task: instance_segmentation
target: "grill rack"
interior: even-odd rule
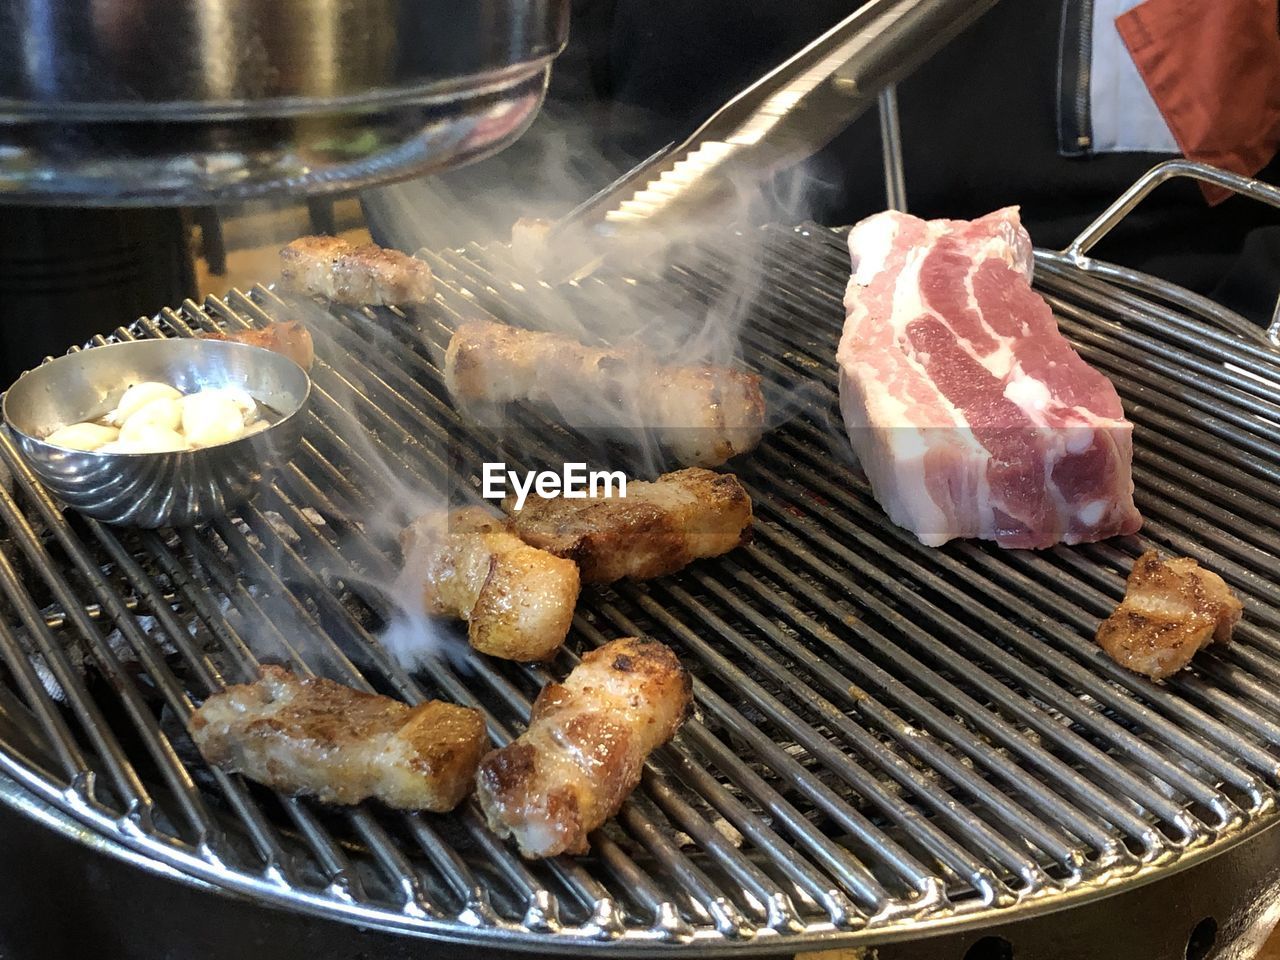
[[[14,493],[0,495],[0,661],[0,768],[89,827],[191,878],[361,925],[514,948],[652,951],[675,941],[700,951],[794,951],[816,943],[885,941],[961,924],[986,924],[1085,900],[1211,855],[1274,820],[1280,741],[1280,700],[1268,688],[1280,672],[1280,590],[1274,583],[1280,371],[1276,352],[1041,256],[1039,282],[1080,353],[1115,380],[1136,428],[1134,473],[1146,525],[1140,537],[1032,555],[968,542],[927,549],[890,524],[845,463],[830,400],[847,262],[842,237],[818,227],[776,228],[688,252],[657,285],[599,273],[564,295],[513,284],[501,251],[472,249],[427,256],[441,285],[436,302],[408,319],[395,311],[307,310],[318,347],[315,405],[301,453],[241,515],[196,531],[121,532],[57,509],[1,436]],[[258,653],[410,700],[435,695],[486,708],[495,742],[507,741],[543,680],[572,666],[567,650],[548,670],[473,660],[467,673],[441,660],[407,673],[374,637],[389,615],[393,525],[357,522],[405,493],[397,477],[445,484],[456,467],[442,451],[494,452],[500,439],[457,422],[434,362],[457,321],[487,314],[515,323],[572,306],[584,317],[622,297],[684,322],[742,299],[746,361],[801,412],[734,467],[757,505],[756,543],[668,579],[584,594],[569,646],[575,649],[638,631],[672,642],[696,676],[697,717],[652,762],[617,822],[596,834],[591,857],[527,865],[486,832],[473,806],[451,817],[394,814],[368,806],[344,813],[271,793],[202,765],[180,723],[206,693],[249,676]],[[1149,544],[1197,557],[1238,589],[1247,604],[1237,641],[1162,686],[1126,673],[1101,655],[1090,634],[1119,597],[1132,558]],[[261,288],[141,320],[113,340],[261,324],[301,310]],[[565,430],[522,409],[512,415],[530,457],[546,459],[587,449]],[[742,296],[737,263],[762,268],[761,282]],[[816,379],[826,405],[794,392]]]

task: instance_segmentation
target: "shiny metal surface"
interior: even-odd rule
[[[1126,271],[1108,264],[1096,264],[1086,254],[1158,186],[1173,179],[1186,178],[1214,185],[1280,209],[1280,189],[1265,182],[1185,159],[1172,159],[1156,165],[1137,181],[1091,223],[1082,232],[1067,248],[1059,253],[1056,259],[1126,284]],[[1265,335],[1272,345],[1280,346],[1280,299],[1278,299]],[[1223,311],[1231,325],[1244,335],[1256,337],[1262,334],[1255,325],[1227,311]]]
[[[421,960],[425,946],[418,940],[272,909],[244,898],[233,897],[96,834],[0,772],[0,889],[0,951],[17,958],[38,956],[42,960],[81,960],[83,940],[64,934],[68,924],[92,924],[102,942],[124,943],[129,960],[167,960],[186,956],[193,941],[201,944],[201,960],[255,960],[267,941],[275,960]],[[1253,957],[1280,914],[1280,828],[1270,827],[1236,846],[1153,882],[1071,910],[1009,923],[876,947],[875,960],[999,960],[1002,952],[974,946],[980,939],[1003,939],[1022,960],[1135,960],[1135,945],[1142,944],[1141,960],[1184,960],[1188,953],[1199,960],[1245,960]],[[434,942],[429,949],[432,960],[475,960],[477,947]],[[26,865],[39,863],[42,885],[22,884]],[[485,960],[510,960],[523,954],[486,948]],[[1204,950],[1205,920],[1217,925],[1211,950]],[[75,890],[74,902],[48,897],[48,889]],[[156,915],[154,904],[164,903],[164,914]]]
[[[878,110],[883,164],[886,189],[886,208],[907,213],[907,198],[896,86],[890,86],[881,91],[878,100]]]
[[[883,91],[902,80],[991,7],[997,0],[869,0],[851,15],[727,103],[685,141],[655,155],[578,207],[554,228],[547,244],[556,248],[557,262],[548,267],[557,277],[582,275],[582,264],[598,259],[601,238],[614,242],[660,233],[666,238],[703,229],[707,220],[742,210],[751,191],[770,176],[809,157],[873,105]]]
[[[149,528],[190,525],[223,515],[257,492],[266,470],[287,463],[299,444],[311,384],[305,371],[290,359],[256,346],[211,340],[191,339],[116,344],[70,353],[23,375],[4,395],[3,417],[24,457],[49,490],[68,505],[103,522]],[[192,451],[149,454],[106,453],[70,450],[49,444],[40,439],[57,427],[100,417],[108,411],[128,384],[141,381],[162,381],[188,393],[210,388],[233,387],[246,391],[280,418],[267,429],[231,442]]]
[[[1280,587],[1276,587],[1280,351],[1217,327],[1214,316],[1157,303],[1072,268],[1043,270],[1038,281],[1082,356],[1114,380],[1135,423],[1135,492],[1147,522],[1139,537],[1031,553],[966,542],[928,549],[888,521],[842,453],[833,359],[849,266],[843,235],[812,226],[733,236],[685,253],[659,282],[605,269],[583,283],[555,289],[526,282],[501,248],[426,253],[439,284],[435,301],[412,312],[309,308],[305,318],[318,342],[312,403],[297,457],[266,482],[261,498],[197,531],[126,532],[64,516],[6,438],[0,447],[13,486],[0,486],[0,712],[28,718],[0,729],[0,769],[83,826],[156,864],[269,904],[393,932],[541,954],[788,954],[820,946],[869,946],[1021,920],[1102,899],[1204,863],[1277,822],[1280,772]],[[752,496],[757,518],[754,544],[659,581],[584,591],[567,650],[549,665],[432,659],[405,667],[382,632],[397,608],[380,589],[397,575],[394,540],[408,490],[443,489],[476,460],[505,460],[511,469],[599,454],[589,441],[529,410],[514,410],[506,440],[459,419],[439,375],[438,356],[458,322],[487,317],[536,326],[569,310],[588,328],[625,304],[689,329],[727,296],[742,310],[743,361],[763,377],[769,400],[799,411],[732,467]],[[263,657],[414,701],[434,695],[485,709],[500,744],[522,729],[534,691],[593,646],[630,631],[671,642],[695,676],[696,716],[652,760],[617,821],[593,835],[591,856],[530,863],[488,834],[473,804],[447,816],[404,816],[370,804],[342,811],[275,794],[206,767],[182,731],[194,705],[223,684],[245,680]],[[1232,644],[1203,651],[1188,670],[1159,685],[1121,669],[1098,651],[1092,632],[1119,599],[1133,558],[1152,546],[1197,558],[1240,592],[1247,609]],[[300,311],[266,289],[174,309],[113,334],[119,340],[185,337],[202,328],[256,326]],[[745,293],[734,265],[749,261],[760,282]],[[465,642],[453,625],[437,624],[441,641]]]
[[[286,0],[0,0],[0,202],[102,204],[210,203],[285,191],[314,193],[349,189],[460,163],[499,149],[523,131],[540,106],[550,62],[566,41],[568,0]]]

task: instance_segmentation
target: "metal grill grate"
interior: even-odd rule
[[[93,828],[184,874],[292,907],[370,925],[461,940],[574,951],[688,941],[705,949],[793,950],[808,942],[917,936],[926,924],[989,922],[1079,900],[1206,854],[1270,821],[1280,774],[1280,588],[1276,583],[1280,366],[1276,353],[1142,295],[1105,284],[1044,257],[1039,280],[1080,353],[1114,379],[1137,426],[1134,474],[1146,523],[1141,537],[1029,554],[969,542],[928,549],[888,522],[848,462],[834,409],[834,353],[848,268],[842,237],[815,227],[765,230],[763,241],[690,251],[657,283],[599,274],[564,293],[514,284],[498,250],[426,254],[441,284],[436,301],[409,319],[395,311],[307,310],[318,348],[313,409],[302,451],[239,516],[188,531],[122,532],[59,510],[0,436],[12,491],[0,494],[0,768]],[[447,817],[394,814],[371,805],[344,812],[281,796],[204,766],[182,730],[194,704],[224,683],[247,680],[261,655],[412,701],[433,695],[486,708],[497,743],[517,731],[541,682],[575,662],[568,650],[547,670],[475,659],[463,668],[439,661],[408,673],[377,638],[393,611],[381,588],[394,577],[393,525],[367,519],[396,513],[397,480],[444,488],[457,459],[494,459],[501,440],[457,420],[435,363],[457,321],[483,315],[534,324],[542,311],[572,309],[588,323],[620,298],[679,325],[732,302],[747,313],[743,350],[776,401],[797,414],[733,467],[752,494],[758,519],[754,544],[670,578],[585,592],[568,648],[578,651],[622,634],[648,633],[673,644],[696,675],[697,716],[648,766],[643,784],[585,857],[527,864],[487,833],[473,805]],[[1119,598],[1133,557],[1151,544],[1199,558],[1246,598],[1237,640],[1161,686],[1127,673],[1099,653],[1091,633]],[[194,329],[262,324],[302,309],[262,289],[144,319],[114,338],[189,335]],[[516,411],[521,453],[535,460],[583,459],[584,440],[528,410]],[[747,255],[759,283],[741,295],[735,261]]]

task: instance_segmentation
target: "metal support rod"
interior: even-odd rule
[[[892,85],[882,90],[878,97],[878,108],[886,193],[886,205],[888,209],[907,212],[905,178],[896,90]]]
[[[1076,265],[1083,268],[1089,267],[1087,253],[1117,225],[1148,195],[1159,185],[1169,180],[1182,177],[1208,183],[1251,198],[1280,209],[1280,189],[1259,180],[1222,170],[1212,166],[1184,159],[1172,159],[1157,165],[1147,172],[1078,235],[1074,241],[1060,253]],[[1267,329],[1267,337],[1273,345],[1280,346],[1280,299],[1278,299]]]

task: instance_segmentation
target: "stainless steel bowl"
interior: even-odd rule
[[[566,41],[569,0],[113,0],[0,0],[0,203],[107,205],[203,204],[280,193],[315,193],[354,189],[474,159],[505,146],[523,131],[541,105],[551,61]]]
[[[304,369],[284,356],[247,344],[201,339],[170,339],[128,342],[92,348],[55,359],[21,376],[3,396],[3,418],[26,459],[47,487],[67,505],[107,523],[151,528],[194,524],[223,514],[257,493],[265,470],[288,461],[298,446],[311,383]],[[245,391],[281,418],[262,432],[227,443],[192,451],[149,454],[83,452],[55,446],[40,439],[62,425],[96,419],[109,411],[128,384],[141,381],[161,381],[186,393],[208,388],[235,387]]]

